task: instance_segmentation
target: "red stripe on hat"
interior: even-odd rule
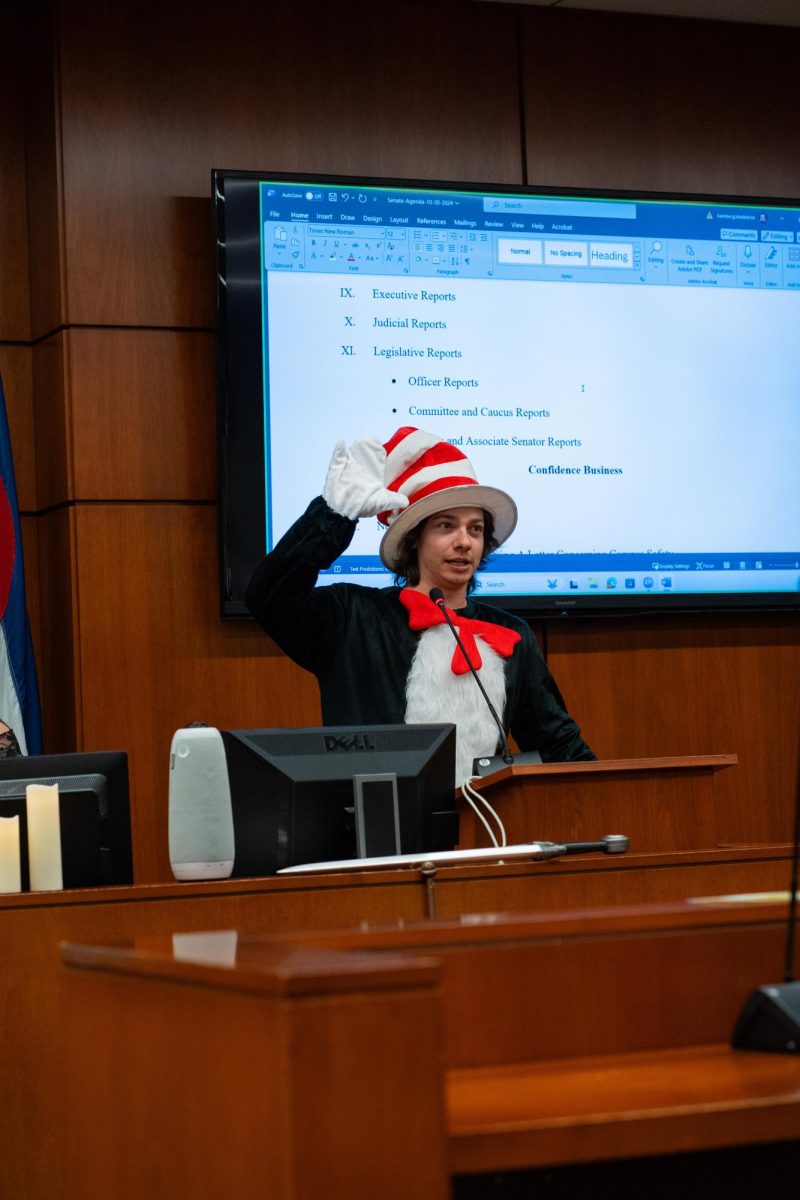
[[[387,486],[392,490],[399,491],[407,480],[427,468],[455,462],[469,461],[460,449],[446,442],[439,442],[416,458],[409,467]],[[474,476],[471,481],[475,483]]]
[[[429,495],[445,489],[463,486],[479,486],[476,480],[472,477],[458,476],[453,475],[433,481],[408,497],[410,506]],[[447,508],[446,499],[443,495],[443,506]]]
[[[409,496],[409,509],[415,503],[429,495],[445,489],[463,486],[479,486],[477,481],[473,477],[459,476],[453,475],[432,481]],[[377,516],[378,521],[382,524],[387,526],[394,510],[386,510]],[[443,495],[443,507],[447,509],[446,499]],[[398,510],[397,515],[408,510],[408,509]]]
[[[403,440],[409,435],[418,431],[416,427],[403,427],[396,431],[396,432],[388,442],[383,445],[388,457],[396,447]]]

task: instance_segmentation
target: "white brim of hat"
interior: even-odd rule
[[[495,524],[495,536],[498,546],[508,539],[517,524],[518,512],[515,502],[508,494],[498,489],[478,484],[472,484],[440,489],[412,504],[397,516],[382,538],[379,549],[381,560],[390,571],[395,571],[400,543],[407,533],[428,517],[454,508],[469,507],[481,508],[491,513]]]

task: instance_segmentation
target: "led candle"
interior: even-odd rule
[[[56,890],[61,889],[63,885],[59,815],[59,798],[58,785],[29,784],[26,788],[26,802],[28,837],[28,853],[30,877],[31,891]]]
[[[21,886],[19,815],[7,818],[0,818],[0,893],[21,892]]]

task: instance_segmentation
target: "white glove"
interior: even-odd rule
[[[322,494],[323,498],[333,511],[351,519],[376,515],[385,511],[397,511],[407,507],[408,501],[405,496],[387,489],[384,485],[386,452],[382,444],[375,438],[363,438],[354,442],[348,451],[344,441],[339,441],[334,449]]]

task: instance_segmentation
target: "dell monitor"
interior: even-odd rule
[[[379,805],[397,817],[397,850],[402,853],[451,849],[457,844],[459,819],[455,803],[455,725],[397,725],[222,731],[229,776],[235,840],[234,877],[271,874],[297,864],[350,858],[357,856],[357,810],[368,791]]]

